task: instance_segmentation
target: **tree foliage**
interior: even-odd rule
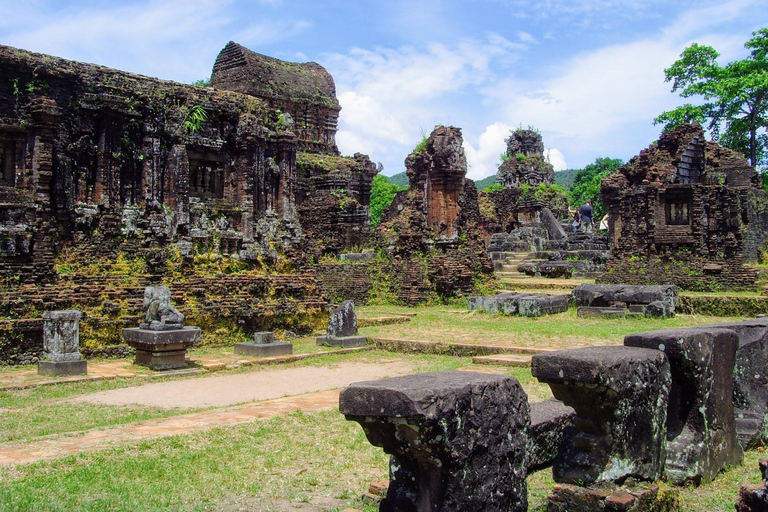
[[[383,211],[392,204],[396,193],[407,188],[401,187],[388,181],[387,177],[380,175],[375,175],[373,182],[370,200],[370,211],[371,229],[375,228],[380,222]]]
[[[605,215],[606,211],[600,196],[600,189],[602,179],[622,165],[623,161],[619,159],[605,158],[597,158],[593,164],[588,164],[585,168],[577,170],[573,185],[568,192],[569,202],[572,207],[578,207],[586,203],[587,200],[591,200],[595,219],[600,219]]]
[[[665,132],[682,123],[697,121],[707,126],[714,140],[726,147],[742,152],[753,166],[768,164],[768,37],[768,27],[753,33],[744,46],[751,51],[749,57],[720,66],[716,60],[720,54],[710,46],[694,44],[684,50],[680,59],[665,70],[666,81],[673,83],[672,92],[678,92],[683,98],[700,97],[703,101],[702,105],[687,104],[663,113],[654,120],[654,124],[663,124]]]

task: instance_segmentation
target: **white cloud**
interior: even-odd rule
[[[537,42],[534,36],[527,32],[523,31],[519,31],[518,33],[518,37],[522,42],[527,43],[535,43]]]
[[[98,7],[74,4],[64,7],[48,2],[37,2],[35,9],[22,10],[12,27],[6,26],[6,37],[13,40],[15,46],[72,59],[96,63],[129,71],[187,82],[208,76],[217,53],[229,39],[222,38],[221,33],[242,22],[231,9],[234,0],[146,0],[138,2],[128,2]],[[294,37],[311,25],[304,21],[269,20],[260,17],[258,21],[234,32],[234,37],[244,44],[257,46]],[[260,0],[261,4],[278,5],[281,0]]]
[[[559,171],[567,169],[568,167],[566,163],[565,157],[562,152],[555,148],[545,149],[545,156],[553,166],[555,171]]]
[[[334,76],[342,109],[337,142],[342,153],[348,154],[357,151],[368,152],[374,159],[382,159],[388,174],[400,172],[402,162],[421,136],[420,131],[429,132],[435,124],[450,124],[464,104],[477,103],[476,88],[494,78],[493,66],[500,61],[512,59],[524,46],[510,41],[497,34],[489,34],[485,41],[464,40],[452,45],[432,44],[423,49],[404,47],[396,49],[378,48],[374,50],[354,49],[347,54],[326,55],[322,62]],[[474,98],[461,104],[455,99],[468,91]],[[487,164],[478,164],[478,169],[486,169]],[[455,98],[453,104],[448,98]]]
[[[505,124],[500,122],[497,122],[486,127],[475,143],[466,134],[464,137],[464,148],[468,163],[468,170],[467,177],[476,180],[483,178],[496,173],[500,162],[500,155],[506,151],[505,139],[509,137],[511,126]]]

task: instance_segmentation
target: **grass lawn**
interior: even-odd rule
[[[161,511],[245,510],[266,511],[338,511],[351,507],[373,512],[378,505],[359,500],[371,482],[387,477],[388,457],[369,443],[357,423],[346,421],[337,410],[314,413],[295,412],[246,424],[135,442],[130,445],[10,467],[0,467],[0,511],[60,510],[65,511]],[[571,346],[620,343],[624,334],[648,330],[706,324],[736,319],[681,315],[669,320],[577,320],[574,311],[533,320],[467,312],[463,307],[437,306],[415,309],[375,306],[358,308],[360,317],[374,317],[417,312],[410,323],[363,328],[364,335],[393,338],[539,346]],[[142,420],[194,412],[189,410],[73,403],[69,399],[99,391],[141,385],[149,380],[145,376],[93,382],[83,382],[0,392],[0,443],[34,441]],[[292,363],[288,367],[333,366],[348,361],[402,361],[419,372],[464,368],[501,372],[516,376],[533,401],[551,397],[548,387],[538,383],[526,368],[473,367],[470,358],[420,354],[395,354],[376,350],[351,354],[331,354]],[[711,484],[681,490],[682,510],[689,512],[732,511],[741,483],[759,482],[757,460],[764,452],[751,451],[745,454],[744,464],[724,472]],[[553,484],[550,471],[544,470],[529,477],[529,511],[540,511]],[[214,358],[232,348],[203,347],[198,352]],[[249,366],[217,373],[268,371],[275,367]],[[297,352],[313,350],[311,337],[299,341]]]
[[[360,329],[361,333],[373,337],[419,340],[434,340],[457,343],[524,346],[548,348],[566,348],[596,345],[619,345],[626,334],[661,329],[676,328],[739,320],[732,317],[714,317],[699,315],[680,315],[667,319],[642,318],[606,319],[577,318],[575,307],[559,314],[533,318],[484,313],[477,311],[467,311],[466,307],[456,306],[440,306],[424,307],[417,310],[395,306],[367,306],[358,308],[358,315],[362,317],[379,317],[418,313],[408,322],[400,324],[367,327]]]

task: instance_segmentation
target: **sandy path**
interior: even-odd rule
[[[85,402],[112,405],[136,404],[166,408],[180,408],[184,409],[228,406],[241,403],[271,399],[343,387],[356,382],[406,374],[412,372],[412,366],[401,361],[377,363],[341,363],[333,367],[307,367],[271,370],[231,375],[225,375],[150,384],[142,386],[98,392],[73,399],[72,402]]]

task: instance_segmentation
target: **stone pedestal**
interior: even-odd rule
[[[258,332],[253,335],[255,341],[251,342],[237,343],[234,347],[234,353],[237,354],[259,357],[273,357],[285,355],[289,355],[293,353],[293,345],[289,342],[276,342],[273,332]]]
[[[526,478],[527,470],[527,430],[530,421],[527,397],[515,377],[458,371],[419,374],[353,384],[340,393],[339,409],[348,419],[360,423],[369,441],[391,455],[389,489],[380,506],[380,512],[410,511],[421,512],[453,511],[490,512],[521,512],[527,510]]]
[[[87,373],[87,362],[80,357],[79,350],[79,322],[81,315],[80,311],[70,310],[62,311],[47,311],[43,313],[44,325],[43,339],[44,347],[44,355],[38,365],[38,374],[52,376],[79,375]]]
[[[574,349],[534,355],[532,359],[532,375],[550,386],[555,397],[574,409],[576,414],[572,426],[564,430],[563,439],[553,466],[553,477],[556,482],[583,485],[605,482],[621,482],[630,477],[639,480],[655,481],[661,478],[664,469],[667,402],[671,379],[668,361],[662,352],[650,349],[610,346]]]
[[[667,451],[666,470],[668,478],[676,484],[709,482],[726,466],[738,464],[741,460],[742,452],[737,440],[734,416],[733,391],[733,374],[738,337],[733,330],[719,328],[673,329],[647,332],[625,336],[625,346],[651,348],[663,351],[669,359],[672,374],[667,421]]]
[[[123,329],[122,333],[125,342],[136,350],[135,364],[146,366],[154,370],[163,370],[183,368],[187,366],[185,359],[188,348],[194,345],[200,339],[200,329],[196,327],[184,327],[176,330],[153,330],[137,328]]]

